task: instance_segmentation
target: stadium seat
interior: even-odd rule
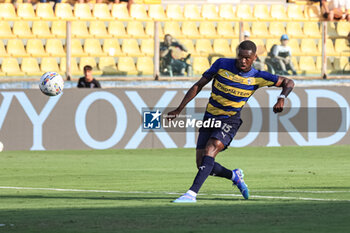
[[[184,36],[181,31],[180,28],[179,23],[175,21],[166,21],[164,24],[164,34],[169,34],[178,39],[184,38]]]
[[[276,38],[280,38],[281,36],[281,35],[286,33],[285,31],[284,24],[282,22],[274,21],[275,22],[270,22],[269,28],[269,32],[271,36],[272,37]]]
[[[147,36],[146,34],[143,26],[141,22],[137,21],[129,21],[127,25],[127,34],[129,35],[133,38],[149,38],[148,34]]]
[[[145,55],[143,56],[153,56],[154,54],[154,40],[152,39],[143,39],[141,42],[141,53]]]
[[[72,57],[70,61],[70,71],[71,75],[82,75],[82,71],[80,71],[77,64],[76,59]],[[66,59],[64,56],[62,59],[61,57],[60,64],[60,68],[61,72],[66,72]]]
[[[93,36],[89,34],[86,23],[85,21],[72,21],[71,27],[72,37],[77,38],[90,38]]]
[[[150,37],[154,37],[154,22],[147,22],[146,24],[145,31],[146,35],[148,35]],[[159,38],[163,38],[164,37],[164,33],[160,23],[158,25]]]
[[[72,39],[71,42],[71,55],[77,57],[86,56],[85,52],[83,50],[80,39]]]
[[[239,45],[239,41],[238,39],[234,39],[232,40],[231,41],[231,50],[233,54],[234,57],[238,56],[237,55],[237,49]]]
[[[293,4],[289,4],[287,10],[287,15],[291,20],[296,21],[303,21],[308,19],[309,18],[305,18],[305,16],[301,7],[302,7],[301,5]]]
[[[337,26],[336,31],[337,29],[337,34],[342,37],[346,37],[350,31],[350,22],[343,21],[339,21],[337,24]]]
[[[93,15],[96,19],[101,20],[112,20],[112,17],[107,4],[103,3],[97,3],[93,5]]]
[[[34,21],[32,26],[32,30],[33,34],[36,38],[46,39],[50,38],[54,38],[55,36],[52,34],[51,33],[49,26],[49,24],[45,21],[40,20],[38,21]]]
[[[76,19],[83,20],[92,20],[95,18],[93,18],[89,4],[81,3],[75,3],[74,6],[74,15]]]
[[[194,39],[203,37],[199,34],[199,33],[196,22],[192,21],[184,21],[182,25],[182,32],[185,37]]]
[[[191,56],[197,56],[199,55],[195,49],[194,45],[191,39],[182,39],[184,40],[180,40],[180,43],[184,46],[185,46],[189,54],[190,52]]]
[[[214,20],[216,21],[220,19],[217,9],[217,6],[213,4],[204,4],[203,6],[202,4],[202,9],[201,14],[203,19],[206,20]]]
[[[71,5],[67,3],[57,3],[55,9],[55,14],[57,18],[64,20],[73,20],[75,19],[72,12]]]
[[[36,58],[28,57],[22,59],[21,68],[22,71],[25,72],[26,75],[31,76],[40,76],[42,75],[42,71],[40,69]]]
[[[104,39],[103,46],[103,52],[109,55],[110,56],[121,56],[122,54],[122,53],[118,39]]]
[[[334,48],[334,47],[333,43],[331,39],[327,39],[326,42],[326,55],[329,56],[340,56],[341,54],[336,52]],[[319,53],[322,53],[322,39],[320,39],[318,43],[318,49]]]
[[[327,36],[330,37],[335,38],[333,37],[338,37],[338,31],[337,33],[335,22],[328,21],[327,24]]]
[[[98,57],[102,56],[106,56],[106,55],[102,50],[100,43],[98,39],[86,39],[84,43],[84,50],[87,55],[88,53],[88,56]]]
[[[3,20],[17,20],[17,15],[15,11],[14,5],[11,3],[0,3],[0,19]]]
[[[15,21],[13,27],[13,34],[17,36],[19,38],[34,38],[34,36],[31,31],[31,30],[27,21]]]
[[[144,21],[147,20],[149,20],[149,18],[146,11],[145,5],[141,4],[132,4],[130,8],[130,14],[131,18]]]
[[[303,55],[312,56],[316,56],[320,55],[320,52],[318,50],[314,39],[302,39],[301,41],[300,48]]]
[[[122,49],[123,53],[127,55],[128,56],[132,57],[137,56],[142,56],[142,52],[141,54],[138,43],[136,39],[124,39],[122,43]]]
[[[246,4],[239,4],[238,6],[237,4],[236,10],[236,14],[237,18],[241,19],[242,20],[247,20],[245,21],[253,20],[254,18],[252,14],[251,6]]]
[[[6,21],[1,20],[0,23],[0,38],[3,39],[9,39],[16,38],[15,34],[14,36],[13,34],[10,26],[8,22]]]
[[[196,42],[196,49],[197,53],[203,56],[213,53],[212,45],[211,44],[210,40],[206,39],[198,39]]]
[[[293,56],[298,56],[302,55],[302,53],[300,49],[300,45],[297,39],[290,39],[289,43],[287,44],[291,47],[292,55]],[[280,44],[279,42],[278,44]]]
[[[221,4],[219,8],[219,17],[223,19],[230,20],[235,20],[237,19],[235,15],[235,12],[233,8],[232,4]]]
[[[216,63],[214,62],[220,58],[223,58],[219,56],[213,56],[215,57],[211,57],[210,64],[213,65],[211,64]]]
[[[23,57],[30,56],[26,53],[22,40],[18,39],[10,39],[12,40],[8,40],[7,47],[7,52],[10,56],[15,57]]]
[[[20,3],[22,4],[18,4],[17,9],[17,13],[18,17],[22,19],[23,20],[36,20],[37,18],[34,11],[33,5],[30,3]]]
[[[257,55],[260,56],[267,56],[267,52],[266,50],[264,41],[261,39],[252,39],[252,41],[256,44],[257,48]]]
[[[294,67],[298,74],[299,72],[300,74],[299,63],[296,57],[292,56],[291,61],[293,63]]]
[[[136,66],[137,70],[140,74],[141,75],[151,75],[153,74],[154,66],[152,58],[148,57],[139,57],[137,60]]]
[[[232,38],[238,38],[238,34],[236,33],[235,33],[233,24],[231,23],[233,22],[223,21],[219,21],[217,25],[217,30],[218,36],[225,38],[231,39]]]
[[[304,9],[304,12],[305,18],[308,18],[310,22],[311,21],[320,21],[318,20],[322,19],[319,6],[311,5],[306,5]]]
[[[54,13],[53,8],[50,3],[37,3],[36,14],[36,16],[42,20],[55,20],[57,19]]]
[[[176,4],[169,4],[168,6],[167,4],[166,12],[167,18],[171,20],[183,20],[184,18],[182,10],[180,6]]]
[[[272,5],[271,6],[270,12],[271,18],[273,18],[274,20],[283,21],[288,21],[290,20],[287,15],[284,5],[274,4]]]
[[[57,71],[59,71],[59,65],[58,67],[57,59],[52,57],[45,57],[41,59],[41,63],[40,67],[42,72]]]
[[[51,30],[52,34],[57,38],[66,38],[66,22],[64,21],[53,21],[52,23]]]
[[[316,59],[316,65],[317,71],[318,69],[321,73],[322,71],[322,57],[320,56],[319,55]],[[334,69],[331,59],[328,56],[327,61],[327,73],[329,73],[333,71]]]
[[[119,57],[118,60],[118,69],[122,74],[129,75],[137,75],[138,71],[137,73],[136,67],[134,61],[132,57]]]
[[[47,56],[46,51],[45,53],[44,47],[40,39],[30,39],[27,41],[26,48],[27,54],[28,54],[32,57],[43,57]]]
[[[335,57],[334,60],[334,69],[339,72],[341,73],[348,72],[346,73],[350,72],[350,64],[348,58],[349,57]]]
[[[82,72],[83,70],[84,66],[89,65],[93,67],[93,72],[92,70],[93,75],[101,75],[102,73],[102,71],[98,70],[97,67],[96,61],[94,57],[81,57],[80,60],[79,64],[79,68]]]
[[[232,57],[234,55],[230,48],[229,44],[227,39],[215,39],[213,43],[213,47],[214,53],[223,56],[228,57]]]
[[[130,38],[130,35],[127,34],[124,26],[123,22],[117,21],[110,21],[108,27],[108,33],[114,37],[117,38]]]
[[[258,5],[254,5],[253,11],[253,15],[256,19],[261,20],[271,21],[273,19],[270,16],[269,12],[268,5],[264,4],[256,4]]]
[[[341,54],[341,56],[350,56],[350,50],[346,39],[336,39],[335,42],[335,51]]]
[[[90,21],[89,31],[90,35],[96,38],[108,38],[112,37],[112,35],[108,33],[106,28],[105,23],[104,21],[99,20],[97,21]]]
[[[318,23],[316,22],[304,22],[303,30],[305,35],[310,38],[321,38],[321,33],[319,29]]]
[[[111,14],[112,14],[112,18],[119,20],[130,20],[130,16],[128,11],[127,6],[126,4],[113,4]]]
[[[217,34],[216,29],[214,23],[206,21],[202,22],[201,21],[199,28],[200,35],[204,36],[206,38],[211,38],[209,39],[218,38],[220,37]]]
[[[56,57],[61,57],[65,56],[65,51],[64,51],[62,43],[60,39],[48,39],[46,43],[46,52],[49,56]]]
[[[150,18],[154,20],[166,20],[167,18],[164,11],[163,6],[159,4],[153,4],[149,6],[149,10],[148,13]]]
[[[3,72],[5,72],[6,76],[20,76],[24,75],[24,72],[21,71],[17,60],[16,58],[4,58],[2,61],[2,67],[1,67]]]
[[[204,73],[210,67],[209,62],[207,57],[194,57],[193,62],[193,73],[196,75],[200,75]]]
[[[202,20],[202,18],[200,14],[200,11],[197,5],[191,4],[185,4],[184,7],[184,15],[185,19],[192,20]]]
[[[299,22],[288,22],[286,28],[286,33],[292,38],[304,38],[306,37],[303,32],[301,26]]]
[[[252,33],[251,37],[256,38],[270,38],[272,37],[269,33],[267,26],[265,22],[254,22],[252,23],[252,27],[251,29]]]
[[[268,53],[270,52],[273,45],[278,45],[280,44],[280,40],[278,39],[267,39],[265,46],[266,48],[267,53]]]
[[[242,30],[245,31],[250,32],[248,33],[252,34],[250,26],[248,22],[243,22],[243,26]],[[239,35],[240,31],[239,32],[240,27],[239,29],[239,23],[237,23],[235,28],[234,29],[236,34]]]
[[[99,71],[100,69],[103,73],[104,74],[117,74],[118,72],[117,68],[116,63],[113,57],[100,57],[99,60],[99,65],[98,63]]]
[[[10,56],[9,55],[6,50],[4,44],[2,40],[0,40],[0,56],[1,58],[6,57]]]
[[[302,72],[302,74],[319,74],[322,72],[316,68],[314,58],[311,56],[301,56],[299,62],[299,68]]]

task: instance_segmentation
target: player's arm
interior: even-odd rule
[[[189,102],[199,93],[206,84],[210,82],[211,79],[210,79],[203,77],[193,85],[187,92],[179,106],[174,110],[169,112],[167,115],[168,115],[167,119],[170,120],[176,118],[187,104]]]
[[[276,104],[274,105],[273,110],[276,113],[282,112],[283,110],[285,98],[288,96],[293,89],[295,84],[294,85],[294,81],[285,77],[281,77],[281,76],[277,78],[279,79],[275,85],[277,87],[282,87],[282,90],[279,98],[278,99]]]

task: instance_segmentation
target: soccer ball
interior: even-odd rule
[[[54,72],[47,72],[41,76],[40,80],[39,87],[42,93],[49,96],[56,96],[60,94],[63,90],[64,86],[64,82],[63,79],[58,73]]]

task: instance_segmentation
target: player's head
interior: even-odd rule
[[[92,66],[88,65],[85,65],[83,69],[84,70],[84,74],[85,78],[89,79],[92,78],[92,70],[93,70]]]
[[[287,34],[283,34],[280,39],[281,40],[281,44],[284,46],[286,46],[288,44],[289,40],[289,38]]]
[[[172,40],[172,36],[170,34],[166,34],[164,37],[164,43],[169,46],[170,44],[171,46]]]
[[[257,56],[256,54],[257,48],[254,42],[253,42],[249,40],[244,40],[246,41],[241,42],[239,46],[238,47],[237,61],[236,66],[238,69],[244,72],[248,72],[250,70],[253,63],[256,60]]]

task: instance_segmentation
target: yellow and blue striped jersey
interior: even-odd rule
[[[236,59],[220,58],[206,71],[202,74],[204,78],[213,79],[211,96],[207,106],[205,116],[208,117],[212,117],[223,118],[232,116],[241,111],[241,110],[248,100],[257,89],[264,86],[272,86],[277,83],[278,77],[267,72],[257,70],[252,67],[250,71],[246,72],[239,71],[236,67]]]

